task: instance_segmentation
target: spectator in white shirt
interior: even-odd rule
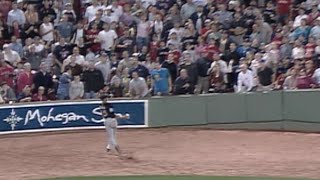
[[[107,23],[117,22],[119,21],[119,17],[114,13],[111,6],[107,6],[109,7],[105,8],[104,13],[102,18],[102,22],[103,21]]]
[[[107,23],[105,23],[104,26],[104,30],[100,31],[97,38],[97,42],[100,42],[101,44],[101,49],[107,52],[108,53],[110,53],[113,48],[114,50],[115,46],[116,42],[115,42],[118,37],[117,33],[113,30],[110,29],[110,25]]]
[[[239,93],[244,92],[248,92],[252,91],[253,87],[253,75],[251,70],[248,70],[248,68],[246,64],[242,64],[240,67],[241,71],[238,76],[238,81],[237,87],[238,85],[237,92]]]
[[[320,85],[320,68],[319,68],[317,69],[316,69],[312,77],[317,87],[319,87]]]
[[[85,18],[87,18],[88,22],[90,22],[94,20],[96,14],[99,9],[103,9],[102,8],[98,3],[97,0],[93,0],[91,1],[92,5],[88,7],[87,8],[85,14]]]
[[[4,53],[4,57],[5,61],[6,61],[12,65],[14,66],[18,65],[16,64],[21,61],[21,59],[18,53],[17,52],[12,50],[9,44],[5,44],[3,45]]]
[[[107,8],[110,7],[111,7],[112,10],[118,18],[123,14],[123,10],[122,5],[121,7],[118,3],[118,0],[112,0],[112,4],[107,7]]]
[[[305,49],[302,45],[302,43],[298,40],[295,41],[295,46],[292,51],[292,55],[293,59],[303,59],[305,56]]]
[[[131,98],[137,99],[142,98],[147,96],[149,91],[148,92],[148,87],[144,78],[140,77],[139,78],[138,72],[134,71],[133,73],[132,71],[132,79],[129,84],[129,94]]]
[[[64,68],[68,65],[70,64],[71,60],[71,58],[75,58],[75,63],[80,65],[83,66],[85,61],[85,60],[84,56],[80,54],[80,51],[78,47],[74,47],[73,50],[73,54],[68,56],[67,59],[66,58],[63,62],[62,71],[64,71]]]
[[[305,14],[305,9],[301,8],[300,8],[298,12],[299,12],[299,15],[295,17],[294,24],[293,22],[293,27],[296,28],[300,26],[301,24],[301,20],[304,19],[308,19],[308,15]]]

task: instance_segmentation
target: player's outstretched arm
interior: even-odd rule
[[[122,115],[124,114],[116,113],[115,115],[116,117],[114,118],[119,119],[129,119],[130,117],[130,115],[128,114]]]

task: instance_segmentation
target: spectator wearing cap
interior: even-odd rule
[[[143,65],[139,63],[138,58],[139,57],[132,57],[131,59],[132,67],[129,71],[129,74],[132,74],[132,72],[137,72],[139,76],[140,77],[144,78],[146,81],[147,79],[150,74],[149,75],[149,70]]]
[[[52,76],[49,72],[49,68],[47,64],[43,62],[40,64],[40,68],[39,70],[34,76],[33,82],[34,84],[34,91],[37,91],[40,86],[43,86],[45,89],[45,93],[47,93],[49,89],[52,89],[54,84],[53,85],[53,80]]]
[[[183,20],[185,21],[190,18],[191,15],[195,12],[196,12],[196,10],[197,6],[191,1],[193,0],[187,0],[185,4],[182,5],[180,12],[180,14]]]
[[[170,77],[170,74],[168,70],[169,69],[163,68],[160,66],[162,65],[157,62],[155,62],[154,69],[150,71],[151,75],[151,91],[152,91],[154,95],[168,95],[169,93],[172,89],[172,81]]]
[[[185,31],[185,29],[181,27],[181,22],[174,22],[174,24],[173,28],[170,29],[169,34],[169,35],[175,32],[177,35],[178,40],[181,41],[182,37],[183,38]]]
[[[70,84],[72,80],[72,72],[71,68],[67,67],[65,68],[65,72],[60,76],[59,81],[57,92],[57,99],[60,100],[68,100],[69,98],[69,92]]]
[[[109,6],[105,8],[104,11],[103,15],[101,20],[107,23],[118,22],[119,22],[119,16],[115,13],[113,11],[111,6]]]
[[[73,29],[73,25],[72,23],[68,21],[68,17],[67,15],[63,15],[59,23],[57,24],[56,29],[59,37],[60,36],[64,38],[68,41],[69,41],[72,35]]]
[[[69,94],[70,100],[78,100],[83,98],[84,94],[84,85],[82,81],[80,81],[81,79],[79,75],[75,76],[74,75],[74,80],[70,83]]]
[[[205,51],[201,53],[201,57],[196,61],[197,64],[198,80],[195,92],[201,94],[203,93],[204,94],[208,93],[209,89],[209,76],[208,71],[211,66],[212,62],[212,60],[208,58],[208,52]]]
[[[2,97],[5,102],[11,102],[9,101],[15,102],[16,100],[16,96],[14,90],[9,86],[8,85],[5,81],[1,81],[3,82],[0,82],[0,93]]]
[[[194,89],[193,85],[190,80],[188,76],[187,70],[186,69],[182,69],[181,68],[179,77],[175,80],[174,85],[173,94],[177,95],[192,94],[193,94],[193,89]]]
[[[104,26],[104,30],[100,31],[97,37],[96,42],[100,42],[101,44],[101,49],[105,51],[108,55],[112,53],[110,52],[115,49],[115,45],[117,44],[116,39],[117,41],[118,36],[116,32],[114,30],[110,29],[110,25],[107,23],[105,23]]]
[[[100,70],[102,73],[106,84],[108,82],[110,77],[111,67],[110,61],[108,56],[105,52],[101,52],[100,56],[99,57],[99,63],[98,61],[95,65],[96,69]]]
[[[132,79],[129,84],[129,96],[134,99],[138,99],[143,98],[147,96],[149,92],[147,84],[144,78],[140,77],[139,78],[138,72],[132,72]]]
[[[18,9],[18,6],[16,1],[15,0],[12,4],[12,10],[9,11],[7,20],[7,24],[10,28],[11,27],[13,26],[13,22],[16,21],[17,21],[17,22],[21,27],[25,25],[26,21],[26,18],[24,12],[20,9]]]
[[[239,93],[244,92],[249,92],[253,90],[254,78],[251,70],[249,70],[247,64],[244,64],[240,65],[240,67],[241,70],[238,76],[237,85],[237,91],[235,91]]]
[[[37,91],[34,95],[33,93],[32,100],[33,101],[47,101],[48,99],[45,94],[45,87],[41,86],[39,87],[38,87]]]
[[[97,98],[97,94],[100,89],[102,89],[103,86],[105,81],[103,75],[101,71],[95,68],[95,64],[91,62],[88,64],[88,68],[83,72],[82,76],[82,80],[84,83],[84,88],[85,96],[84,94],[85,99],[90,99]]]
[[[261,59],[259,63],[259,68],[257,69],[258,85],[258,91],[268,91],[272,90],[272,85],[275,79],[274,73],[272,69],[266,65],[266,61],[263,59]]]
[[[72,5],[72,3],[66,3],[65,5],[65,9],[63,10],[61,14],[63,15],[67,15],[68,17],[68,21],[74,23],[76,22],[77,17]]]
[[[23,71],[17,75],[17,79],[16,83],[17,87],[17,94],[21,93],[24,87],[28,85],[31,86],[33,85],[33,78],[34,74],[31,71],[31,65],[30,63],[27,63],[23,64]]]
[[[310,36],[316,38],[316,39],[320,39],[320,17],[317,17],[315,21],[315,26],[312,27],[310,32]]]
[[[204,22],[206,18],[206,16],[203,11],[203,7],[202,5],[198,5],[196,9],[196,12],[195,12],[191,15],[189,19],[191,19],[194,25],[194,26],[199,34],[200,34],[202,29],[204,25]]]
[[[4,57],[5,61],[7,61],[10,65],[15,66],[16,66],[17,63],[21,61],[21,59],[18,53],[17,52],[12,50],[9,44],[4,44],[3,48],[4,50]]]

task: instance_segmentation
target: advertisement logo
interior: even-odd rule
[[[10,125],[11,126],[11,130],[15,130],[16,125],[21,121],[24,119],[20,117],[19,118],[13,108],[9,116],[2,121],[4,121]]]
[[[61,122],[62,125],[69,124],[67,123],[78,121],[83,121],[88,123],[91,122],[99,124],[104,122],[104,120],[102,119],[89,118],[85,115],[80,115],[75,112],[73,112],[55,113],[55,108],[50,108],[49,111],[45,112],[45,113],[39,109],[32,110],[28,110],[24,117],[24,118],[18,116],[14,109],[12,109],[10,115],[6,118],[3,121],[7,123],[11,126],[11,130],[15,130],[15,128],[20,121],[24,120],[24,126],[27,126],[30,122],[34,120],[38,122],[38,124],[42,127],[44,127],[46,123],[53,122]],[[98,107],[99,108],[95,108],[90,112],[94,115],[101,116],[100,108]]]

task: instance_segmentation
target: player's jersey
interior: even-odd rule
[[[103,115],[102,116],[105,118],[114,118],[116,117],[113,109],[112,105],[108,103],[104,103],[100,108],[102,112],[106,112],[101,114]]]

